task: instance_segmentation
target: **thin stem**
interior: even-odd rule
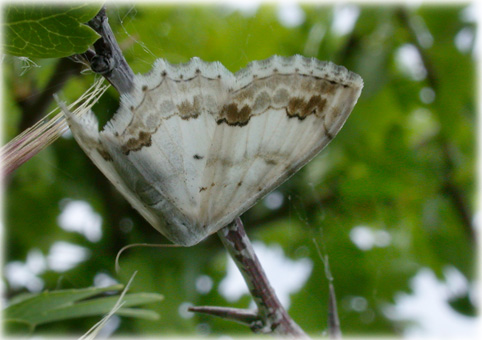
[[[328,323],[329,339],[341,339],[342,337],[339,318],[338,315],[335,290],[332,280],[329,283],[329,302],[328,319]]]
[[[206,313],[248,324],[255,333],[263,333],[267,334],[272,333],[286,337],[308,339],[308,337],[304,332],[290,317],[280,302],[269,282],[263,269],[245,232],[241,219],[237,218],[233,223],[225,227],[218,232],[218,235],[244,277],[250,292],[258,308],[257,312],[216,307],[196,307],[189,309],[192,311]]]
[[[319,256],[324,266],[325,276],[328,281],[329,285],[329,295],[328,318],[328,333],[330,339],[341,339],[342,336],[339,318],[337,308],[335,289],[333,284],[334,280],[329,264],[329,260],[328,255],[323,255],[318,244],[314,238],[313,240]]]

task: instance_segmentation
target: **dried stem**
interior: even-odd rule
[[[39,152],[51,144],[61,136],[68,128],[64,115],[56,108],[41,120],[31,127],[25,130],[5,145],[0,148],[1,170],[0,178],[4,179],[12,172]],[[77,116],[88,112],[106,90],[109,85],[103,85],[103,79],[100,78],[79,98],[69,106]]]
[[[227,319],[247,324],[255,333],[273,333],[284,337],[308,339],[308,336],[304,332],[291,318],[281,304],[269,282],[263,269],[245,232],[241,219],[237,218],[233,223],[222,229],[217,233],[241,272],[248,286],[250,292],[258,308],[256,312],[252,311],[218,307],[194,307],[190,308],[191,311],[215,315]]]

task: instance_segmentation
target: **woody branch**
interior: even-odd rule
[[[245,231],[241,220],[238,216],[234,222],[220,230],[218,235],[240,271],[248,286],[250,292],[257,306],[257,311],[239,309],[216,307],[191,307],[190,311],[214,315],[248,325],[254,333],[275,334],[293,338],[300,338],[307,339],[308,337],[304,332],[291,318],[283,307],[270,284]]]

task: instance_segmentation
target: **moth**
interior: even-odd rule
[[[173,65],[162,59],[157,60],[149,74],[135,76],[132,90],[120,97],[120,108],[100,133],[95,115],[91,112],[81,117],[75,116],[63,108],[73,136],[88,156],[139,213],[155,228],[172,242],[184,246],[192,246],[228,224],[296,172],[316,155],[334,138],[349,116],[361,93],[363,82],[360,76],[332,63],[296,55],[292,57],[274,56],[268,59],[249,63],[247,67],[233,74],[218,62],[205,62],[195,57],[185,64]]]

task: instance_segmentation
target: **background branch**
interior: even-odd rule
[[[442,128],[439,134],[438,139],[445,165],[442,184],[441,191],[447,195],[450,199],[454,208],[460,217],[464,231],[472,242],[475,244],[477,239],[472,222],[472,218],[473,214],[467,202],[467,199],[464,194],[464,190],[458,186],[454,179],[454,172],[456,168],[453,152],[450,151],[453,147],[446,136],[443,124],[441,124]],[[406,8],[400,7],[396,13],[401,23],[405,26],[411,37],[411,42],[417,49],[421,57],[425,69],[427,73],[427,83],[437,94],[439,89],[439,79],[433,63],[427,52],[422,46],[418,40],[416,31],[411,23],[410,16]],[[437,95],[435,101],[439,96]]]

